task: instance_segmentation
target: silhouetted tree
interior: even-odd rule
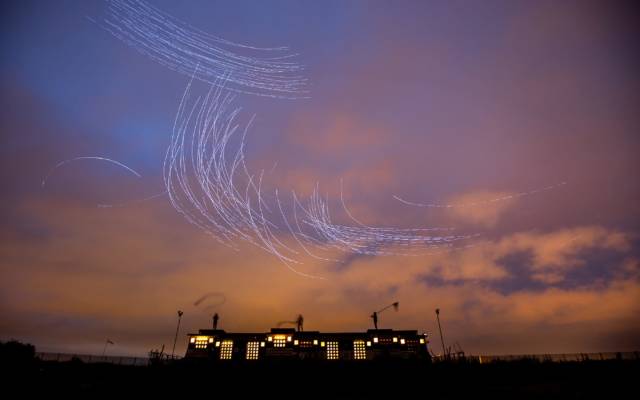
[[[7,342],[0,342],[0,363],[7,365],[17,366],[31,364],[36,360],[35,355],[35,348],[33,345],[20,342],[16,340],[11,340]]]

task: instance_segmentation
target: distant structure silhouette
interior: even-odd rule
[[[444,340],[439,317],[440,311],[438,307],[435,311],[437,319],[438,326],[441,339],[442,346],[443,352],[443,357],[446,357],[447,354]]]
[[[415,330],[370,329],[365,332],[334,332],[302,331],[301,326],[299,331],[294,328],[273,328],[268,332],[246,333],[232,333],[217,329],[202,329],[197,333],[188,334],[189,340],[185,358],[192,360],[203,360],[219,363],[225,363],[231,361],[252,363],[256,360],[299,360],[307,362],[339,360],[359,362],[374,360],[405,359],[431,361],[426,334],[420,334]]]
[[[400,302],[395,302],[377,311],[374,311],[370,317],[372,318],[374,325],[374,329],[378,329],[378,314],[390,308],[391,307],[393,307],[395,311],[398,311],[399,303]]]
[[[174,357],[175,353],[175,348],[179,331],[180,326],[181,318],[183,314],[183,311],[179,310],[177,311],[178,319],[178,320],[176,332],[175,336],[174,341],[172,352],[172,358]]]
[[[105,356],[107,347],[109,344],[114,345],[115,343],[109,339],[107,338],[105,342],[105,344],[103,350],[102,357],[104,357]]]
[[[304,319],[302,315],[303,314],[299,314],[296,319],[297,320],[291,321],[280,321],[277,323],[277,327],[279,328],[284,325],[288,324],[295,325],[298,332],[302,332],[303,330],[303,325]]]
[[[213,329],[216,330],[218,325],[219,316],[218,313],[215,313],[213,317]]]

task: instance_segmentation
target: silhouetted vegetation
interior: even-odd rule
[[[14,340],[6,342],[0,342],[0,363],[9,366],[23,366],[33,364],[35,361],[35,348],[32,344],[27,344]]]

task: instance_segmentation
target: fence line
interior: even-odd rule
[[[76,359],[86,363],[105,363],[121,365],[136,366],[145,366],[149,364],[149,358],[143,357],[113,356],[106,356],[86,354],[58,353],[46,352],[36,352],[36,357],[43,361],[49,361],[68,362]]]
[[[434,357],[434,361],[443,361],[463,358],[467,360],[475,361],[481,364],[496,362],[531,360],[541,362],[577,362],[594,361],[617,360],[640,360],[640,351],[632,352],[611,352],[587,353],[534,354],[508,355],[480,355],[452,356],[448,358]],[[36,356],[43,361],[49,361],[68,362],[76,359],[86,363],[107,363],[120,365],[139,366],[149,365],[150,359],[146,357],[107,356],[84,354],[41,352],[36,352]]]
[[[513,361],[532,360],[540,362],[575,362],[594,361],[617,360],[640,360],[640,351],[632,352],[610,352],[588,353],[570,353],[548,354],[533,354],[511,355],[466,355],[465,358],[477,361],[481,364],[502,361]]]

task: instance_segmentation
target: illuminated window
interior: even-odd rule
[[[396,343],[398,342],[398,338],[397,337],[393,337],[393,342]]]
[[[372,345],[371,341],[367,341],[366,343],[367,347],[371,347]]]
[[[267,340],[271,342],[273,339],[270,335],[268,338],[269,339]]]
[[[258,342],[248,342],[247,344],[246,357],[247,360],[257,360],[259,357],[259,353],[260,343]]]
[[[379,341],[378,337],[374,337],[373,340],[374,343],[378,343]]]
[[[313,344],[316,345],[318,345],[318,340],[313,340]]]
[[[220,353],[220,359],[232,359],[233,341],[231,340],[223,340],[221,344]]]
[[[193,337],[190,338],[190,343],[195,343],[195,338]]]
[[[400,343],[404,345],[406,343],[405,340],[406,339],[400,339]]]
[[[299,343],[299,341],[298,340],[294,340],[294,345],[298,345]]]
[[[206,349],[208,344],[210,341],[209,340],[210,338],[206,336],[197,336],[194,341],[196,350],[197,349]]]
[[[420,344],[425,344],[425,339],[424,338],[420,338]]]
[[[356,340],[353,342],[354,350],[354,359],[358,360],[362,359],[366,359],[366,351],[365,342],[362,340]]]
[[[285,347],[286,345],[287,339],[285,335],[275,335],[273,339],[274,347]]]
[[[265,347],[265,342],[260,342],[260,347]]]
[[[327,359],[331,360],[334,359],[339,359],[339,355],[338,342],[327,342]]]
[[[287,339],[288,342],[291,342],[292,338],[291,336],[288,336]]]

